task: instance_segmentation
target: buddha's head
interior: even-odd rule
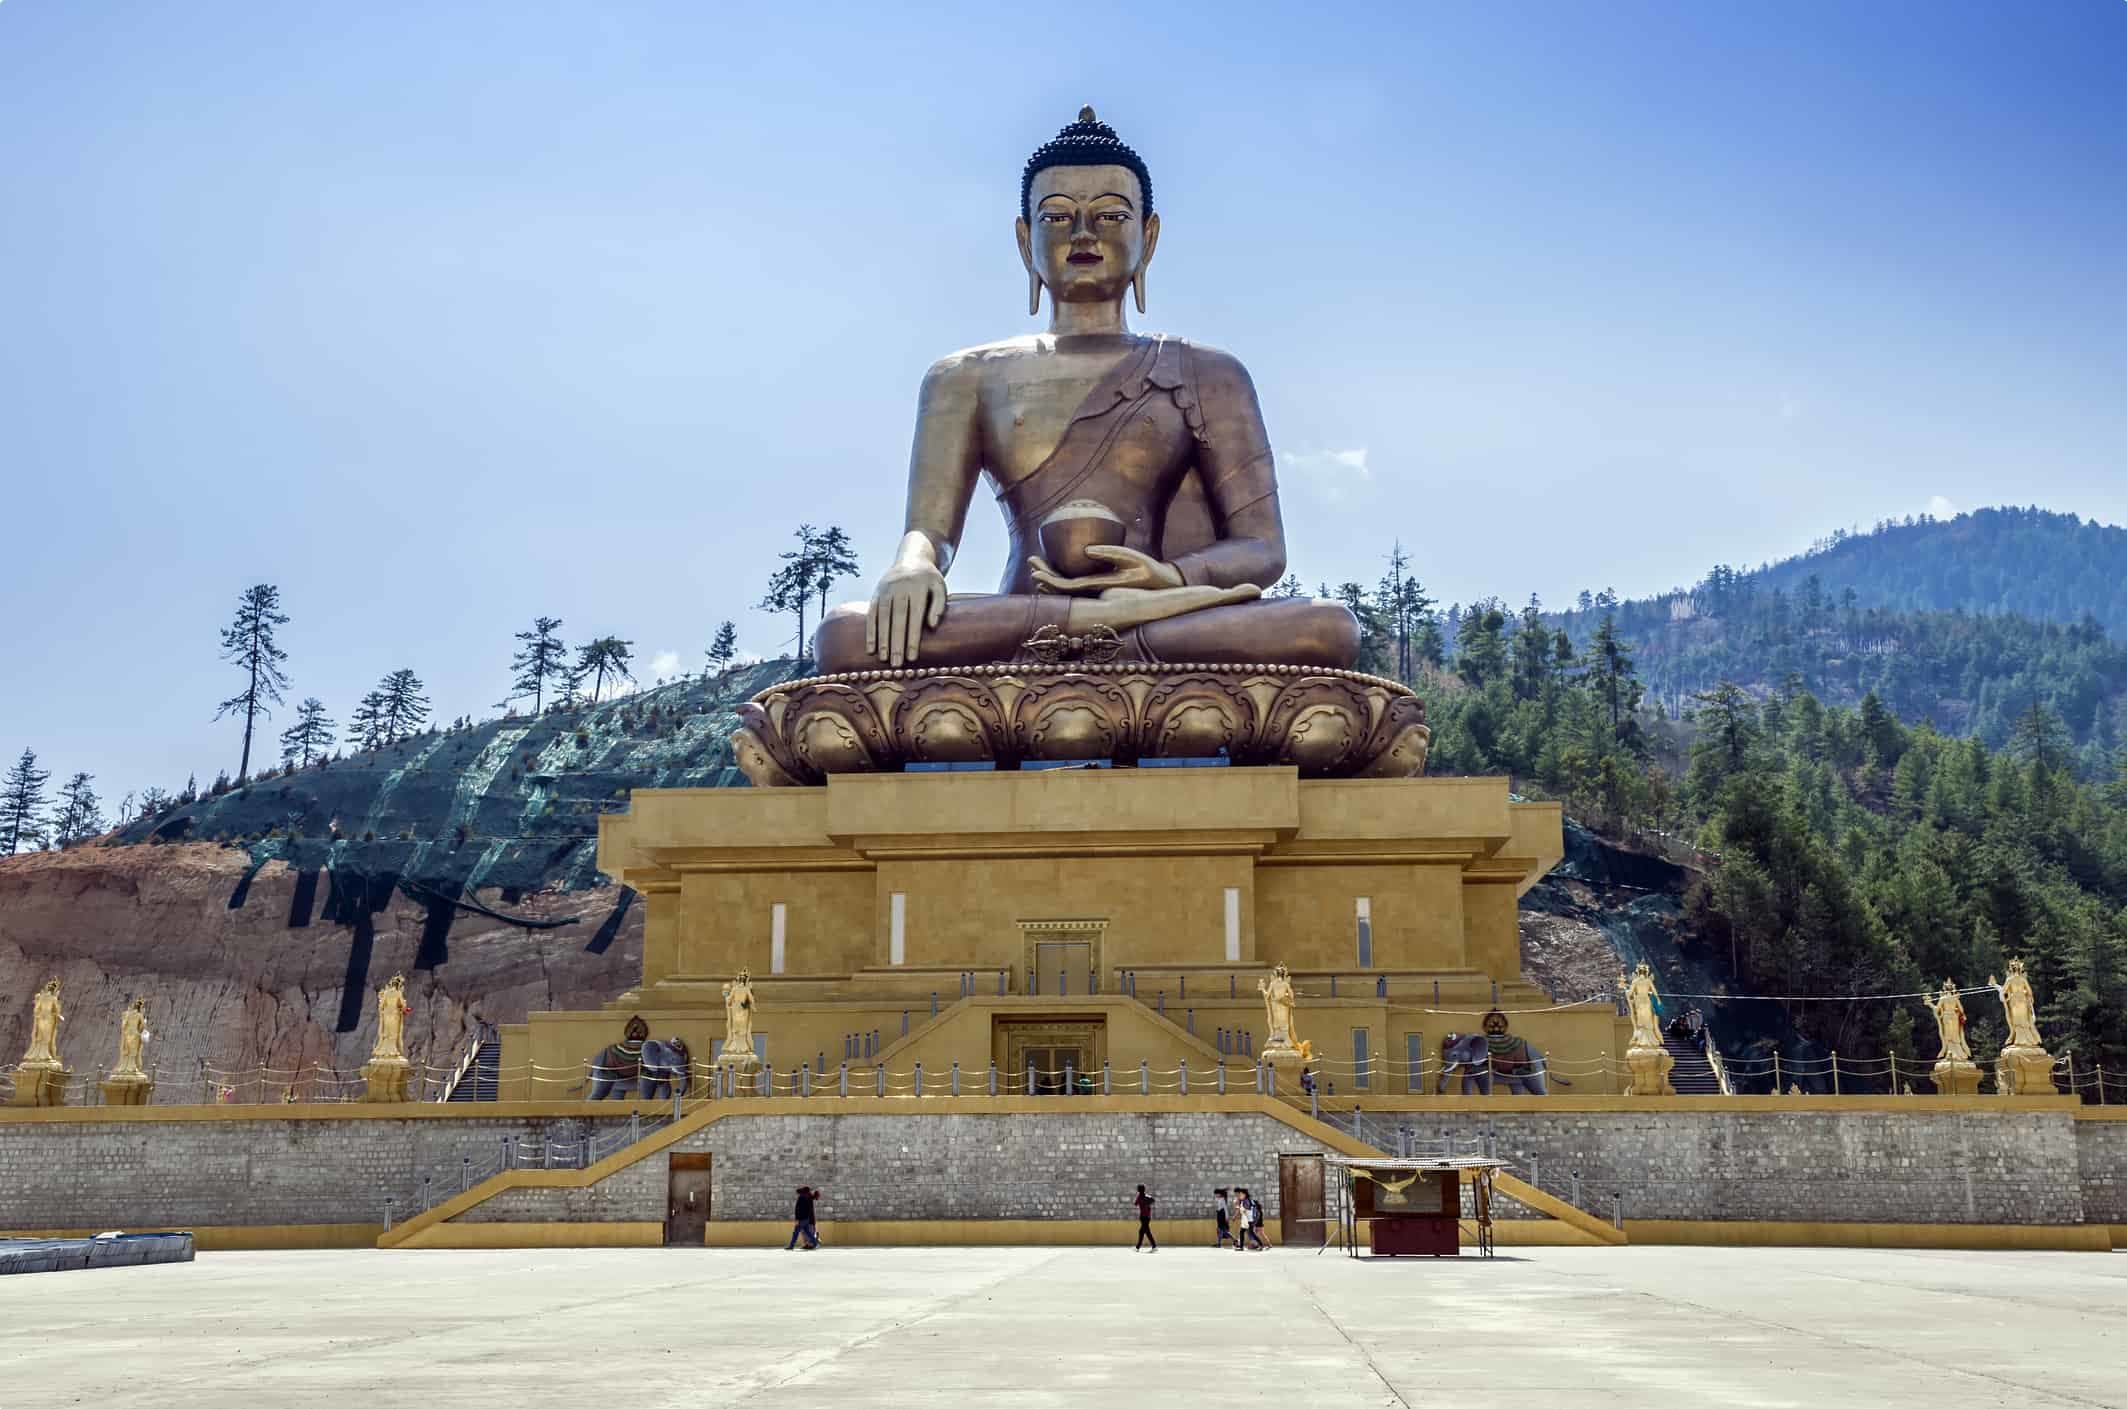
[[[1030,278],[1030,313],[1038,310],[1040,289],[1045,285],[1056,302],[1114,302],[1134,286],[1138,311],[1144,311],[1144,272],[1158,244],[1159,222],[1152,205],[1152,183],[1144,161],[1086,106],[1077,120],[1030,155],[1022,175],[1022,210],[1016,227],[1019,248]]]

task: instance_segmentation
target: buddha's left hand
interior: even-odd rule
[[[1093,598],[1080,598],[1071,604],[1066,629],[1080,633],[1098,624],[1119,631],[1152,622],[1224,605],[1232,605],[1252,600],[1260,596],[1260,588],[1250,583],[1233,587],[1193,586],[1153,589],[1112,588]]]
[[[1040,555],[1032,555],[1028,560],[1035,582],[1049,591],[1075,595],[1095,594],[1115,588],[1134,589],[1178,588],[1184,585],[1184,578],[1177,567],[1134,549],[1118,545],[1097,545],[1085,548],[1087,556],[1109,565],[1109,571],[1074,578],[1061,575]]]

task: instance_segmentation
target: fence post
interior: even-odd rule
[[[952,1063],[951,1070],[950,1093],[956,1097],[960,1095],[960,1065],[957,1060]]]
[[[1186,1058],[1182,1058],[1180,1062],[1179,1075],[1179,1093],[1185,1096],[1189,1093],[1188,1069]]]
[[[2106,1101],[2104,1082],[2104,1073],[2101,1063],[2096,1067],[2098,1104],[2103,1105]]]
[[[1578,1208],[1582,1203],[1582,1179],[1581,1172],[1577,1167],[1572,1170],[1570,1177],[1570,1202]]]
[[[1265,1062],[1259,1069],[1265,1073],[1265,1093],[1275,1098],[1277,1092],[1277,1075],[1275,1066]]]
[[[1064,1093],[1067,1097],[1077,1094],[1076,1086],[1077,1082],[1075,1066],[1075,1061],[1067,1060],[1063,1070],[1064,1080]]]
[[[840,1066],[839,1075],[839,1095],[845,1098],[848,1096],[848,1076],[849,1064],[845,1060]]]
[[[938,1015],[939,1007],[938,994],[934,989],[930,994],[930,1016],[935,1019]]]
[[[1832,1049],[1830,1056],[1835,1096],[1841,1094],[1841,1088],[1837,1049]]]
[[[1316,1120],[1320,1120],[1319,1089],[1309,1092],[1311,1116]]]
[[[1008,970],[1001,967],[998,971],[998,996],[1005,996],[1007,991]]]
[[[801,1064],[800,1081],[800,1094],[807,1097],[811,1095],[810,1086],[810,1064]]]
[[[913,1077],[914,1095],[920,1098],[924,1093],[924,1079],[922,1062],[914,1063]]]
[[[461,1194],[470,1188],[470,1156],[462,1158],[461,1179]]]
[[[1622,1231],[1623,1225],[1622,1202],[1622,1192],[1613,1192],[1613,1224],[1617,1230]]]
[[[1140,1066],[1140,1095],[1150,1095],[1149,1082],[1149,1064],[1147,1060],[1141,1059]]]
[[[882,1064],[875,1064],[875,1087],[877,1096],[883,1098],[886,1094],[886,1075]]]
[[[393,1209],[395,1200],[387,1196],[384,1200],[384,1230],[387,1234],[393,1226]]]
[[[1035,1094],[1035,1067],[1030,1059],[1026,1065],[1024,1094],[1030,1096]]]
[[[1895,1095],[1899,1094],[1899,1088],[1896,1052],[1892,1051],[1889,1055],[1890,1071],[1890,1094]]]
[[[997,1095],[997,1068],[993,1059],[989,1064],[987,1089],[989,1095],[993,1097]]]
[[[683,1115],[684,1088],[678,1083],[674,1083],[672,1087],[673,1119],[677,1120]],[[630,1118],[639,1121],[639,1116]]]
[[[1532,1155],[1529,1161],[1529,1182],[1531,1186],[1540,1189],[1540,1158]]]
[[[1355,1101],[1353,1112],[1353,1139],[1363,1142],[1363,1112]]]
[[[1112,1094],[1112,1064],[1105,1059],[1103,1063],[1102,1092],[1104,1096]]]
[[[1772,1094],[1777,1095],[1781,1093],[1781,1078],[1780,1055],[1779,1050],[1775,1048],[1772,1055]]]

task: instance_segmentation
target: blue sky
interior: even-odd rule
[[[235,766],[238,733],[212,709],[234,687],[215,635],[246,584],[281,585],[294,699],[317,693],[342,722],[363,690],[400,665],[426,678],[440,716],[486,712],[505,692],[510,635],[542,611],[688,670],[725,616],[755,653],[787,648],[789,625],[749,610],[792,524],[848,526],[872,576],[896,539],[915,387],[930,359],[959,346],[1031,330],[1010,229],[1024,155],[1090,101],[1150,162],[1165,226],[1143,326],[1224,345],[1251,366],[1277,447],[1294,565],[1307,580],[1374,579],[1397,536],[1439,597],[1653,591],[1889,515],[2018,501],[2127,522],[2127,3],[1830,4],[720,6],[697,3],[0,3],[0,14],[0,622],[11,685],[0,693],[0,756],[33,746],[56,774],[87,768],[107,796]],[[953,581],[963,591],[995,584],[1003,535],[984,506]]]

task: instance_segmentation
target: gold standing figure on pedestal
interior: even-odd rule
[[[744,1066],[755,1059],[753,1028],[753,997],[749,971],[741,970],[731,982],[724,984],[721,990],[726,1014],[726,1035],[719,1056],[720,1062]]]
[[[1971,1058],[1966,1032],[1966,1015],[1957,985],[1953,979],[1945,979],[1936,997],[1921,1000],[1936,1021],[1941,1049],[1938,1060],[1945,1062],[1969,1062]]]
[[[26,1067],[57,1067],[62,1065],[58,1051],[59,1028],[65,1020],[61,998],[61,982],[54,977],[39,990],[33,1000],[30,1040],[21,1064]]]
[[[378,992],[377,1006],[378,1024],[377,1036],[371,1055],[371,1061],[407,1060],[404,1045],[404,1023],[411,1010],[404,997],[405,979],[403,973],[392,977]]]
[[[1617,981],[1618,990],[1626,996],[1633,1026],[1631,1046],[1662,1048],[1663,1042],[1653,1004],[1659,996],[1650,966],[1643,962],[1638,964],[1629,981],[1621,972]]]
[[[144,1047],[153,1037],[147,1025],[144,997],[136,997],[130,1007],[121,1014],[119,1046],[117,1061],[109,1074],[112,1079],[145,1079],[147,1075],[143,1063]]]
[[[2035,997],[2022,960],[2015,957],[2009,961],[2007,980],[1999,980],[1990,974],[1987,981],[2000,998],[2009,1027],[2009,1047],[2041,1048],[2043,1044],[2036,1026],[2035,1011]]]

